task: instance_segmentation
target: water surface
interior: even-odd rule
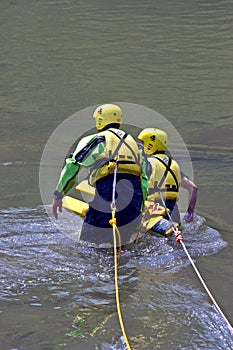
[[[39,165],[43,149],[50,135],[59,124],[70,115],[86,107],[111,101],[135,103],[157,110],[175,126],[188,146],[193,162],[194,178],[199,187],[197,210],[199,217],[197,226],[187,228],[185,235],[188,247],[207,283],[228,318],[232,320],[232,209],[232,140],[233,118],[232,109],[233,5],[231,1],[126,1],[122,2],[69,0],[9,1],[5,0],[0,3],[1,43],[0,71],[1,101],[0,107],[1,131],[0,145],[1,149],[0,169],[1,185],[1,241],[0,245],[1,267],[1,349],[39,350],[44,349],[116,349],[121,347],[119,340],[121,335],[115,309],[112,256],[93,251],[75,243],[53,225],[47,216],[41,201],[38,182]],[[119,271],[119,278],[122,307],[127,333],[134,349],[230,349],[232,340],[225,326],[209,301],[180,247],[176,243],[148,238],[134,247],[132,251],[124,250]],[[144,116],[135,116],[135,125],[140,118]]]

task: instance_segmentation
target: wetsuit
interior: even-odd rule
[[[85,137],[80,141],[71,157],[66,160],[66,164],[62,171],[58,184],[54,193],[54,197],[58,199],[62,198],[75,184],[77,175],[81,166],[90,168],[89,183],[96,187],[94,199],[89,203],[89,208],[84,219],[81,234],[81,239],[89,241],[98,244],[109,242],[112,243],[112,229],[109,223],[111,217],[111,204],[113,196],[113,190],[114,170],[117,165],[116,180],[116,215],[117,225],[121,231],[122,244],[126,243],[131,235],[135,230],[141,219],[141,211],[147,195],[148,183],[145,160],[136,142],[132,136],[119,129],[111,128],[97,134]]]

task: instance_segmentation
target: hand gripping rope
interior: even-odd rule
[[[159,190],[160,198],[166,211],[166,213],[173,227],[173,230],[175,234],[176,240],[179,244],[180,243],[189,260],[195,271],[199,279],[202,284],[208,295],[212,301],[217,310],[220,314],[226,323],[228,327],[232,334],[233,334],[233,329],[230,323],[225,316],[215,300],[204,281],[195,264],[188,251],[186,247],[182,236],[181,233],[175,226],[169,212],[166,207],[166,205],[162,196],[161,190],[160,192]]]
[[[116,160],[116,165],[114,171],[113,189],[112,194],[112,202],[111,206],[112,214],[112,218],[109,222],[113,229],[114,252],[114,256],[115,278],[115,288],[116,302],[118,317],[124,340],[128,350],[131,350],[130,344],[129,344],[125,330],[121,313],[120,302],[119,294],[118,281],[118,264],[120,259],[121,251],[121,239],[120,232],[117,226],[116,218],[115,217],[116,209],[115,198],[116,184],[117,166],[117,162]],[[116,232],[117,232],[119,244],[119,255],[117,259],[117,245]]]

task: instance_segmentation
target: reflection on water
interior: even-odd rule
[[[88,343],[89,349],[120,349],[120,338],[121,334],[116,314],[113,259],[111,250],[97,249],[80,246],[68,237],[69,231],[60,233],[46,215],[43,207],[33,209],[29,208],[14,208],[1,211],[1,234],[0,253],[2,261],[1,268],[1,283],[0,298],[3,303],[1,311],[5,321],[1,331],[5,344],[24,349],[27,343],[37,344],[32,349],[55,349],[62,348],[73,349],[74,344],[84,344],[83,350]],[[119,282],[122,310],[130,341],[134,349],[174,348],[205,349],[230,349],[230,335],[223,321],[211,305],[207,297],[195,282],[193,275],[187,267],[189,262],[183,251],[174,239],[157,238],[147,235],[139,242],[123,252],[119,268]],[[204,217],[197,217],[195,224],[184,224],[183,233],[187,248],[194,259],[200,256],[213,254],[227,246],[218,231],[206,226]],[[55,325],[48,337],[46,329],[51,323]],[[13,335],[11,330],[17,324],[17,329]],[[10,304],[15,306],[7,310]],[[35,325],[33,319],[37,320]]]

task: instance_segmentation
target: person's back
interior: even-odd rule
[[[149,189],[151,189],[151,193],[147,198],[155,200],[160,200],[160,196],[159,191],[161,192],[164,200],[177,200],[179,195],[179,189],[181,181],[181,175],[180,168],[177,162],[166,154],[164,153],[158,153],[153,155],[149,155],[147,159],[150,163],[152,168],[152,172],[149,184]]]
[[[143,203],[143,196],[141,184],[142,165],[142,157],[140,153],[136,142],[132,136],[119,129],[111,128],[99,133],[104,137],[106,145],[104,152],[96,157],[96,163],[91,171],[89,182],[96,187],[96,194],[92,202],[89,203],[89,209],[85,218],[84,223],[82,228],[81,239],[93,242],[97,244],[101,243],[112,242],[112,237],[109,222],[112,216],[111,209],[111,204],[115,195],[116,217],[116,221],[121,234],[122,244],[128,242],[132,234],[140,222],[141,211]]]
[[[81,239],[89,241],[93,243],[99,244],[108,242],[112,243],[112,228],[109,222],[112,217],[112,212],[111,205],[113,201],[116,206],[116,220],[122,236],[122,244],[128,241],[130,236],[134,231],[140,220],[141,209],[147,193],[142,193],[147,191],[147,177],[144,172],[143,159],[142,155],[134,138],[119,128],[122,122],[122,112],[119,106],[110,104],[99,106],[94,112],[93,116],[96,122],[97,134],[82,139],[77,146],[71,158],[67,160],[66,165],[63,171],[55,192],[55,196],[66,194],[79,170],[80,166],[90,167],[90,171],[89,182],[96,187],[94,199],[89,203],[89,208],[84,219],[81,234]],[[54,208],[54,217],[56,214],[56,202]]]
[[[114,128],[109,128],[101,132],[97,135],[104,137],[105,146],[104,151],[96,156],[95,170],[92,170],[89,180],[90,183],[93,184],[99,179],[109,174],[113,173],[117,161],[117,172],[118,174],[122,173],[135,175],[140,176],[142,171],[141,170],[142,158],[137,144],[133,137],[122,130]]]
[[[179,165],[174,159],[165,153],[167,149],[168,138],[166,133],[162,130],[154,128],[148,128],[141,131],[137,138],[143,142],[144,151],[147,156],[147,160],[150,165],[150,175],[147,201],[149,201],[149,208],[151,219],[148,224],[147,227],[149,231],[156,232],[165,235],[172,233],[172,223],[169,221],[165,210],[163,216],[155,214],[154,205],[155,202],[161,206],[165,206],[170,212],[171,217],[178,199],[179,189],[181,182],[181,174]],[[179,216],[176,215],[175,221],[179,224]]]
[[[188,222],[193,221],[194,215],[194,211],[197,199],[197,194],[198,188],[185,174],[181,172],[179,165],[171,156],[167,150],[168,137],[165,131],[154,128],[148,128],[143,130],[139,133],[138,138],[143,144],[144,151],[147,156],[147,160],[150,166],[147,166],[148,171],[149,183],[148,200],[152,202],[152,203],[157,202],[161,205],[165,204],[165,208],[169,209],[169,214],[174,222],[180,224],[180,215],[177,203],[179,196],[179,190],[180,186],[184,188],[188,191],[189,198],[187,211],[184,216],[184,220]],[[154,218],[155,214],[150,209],[151,219],[147,227],[149,230],[163,234],[170,233],[169,225],[171,229],[171,223],[163,219],[158,223],[159,218],[163,217],[158,215]],[[162,215],[166,218],[166,214]]]

